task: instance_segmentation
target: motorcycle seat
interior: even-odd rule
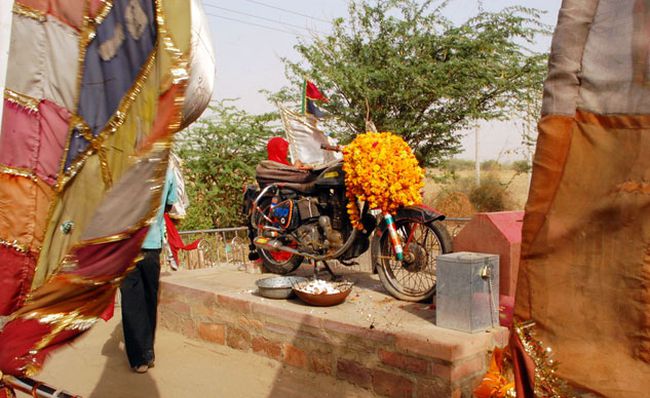
[[[264,160],[256,167],[256,178],[261,188],[273,183],[281,184],[285,188],[293,189],[300,192],[307,193],[312,192],[315,186],[315,181],[318,175],[308,170],[304,170],[291,166],[282,164],[274,161]]]

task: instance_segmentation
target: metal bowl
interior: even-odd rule
[[[316,294],[301,290],[309,281],[304,282],[301,282],[294,285],[293,290],[298,297],[303,301],[308,304],[316,306],[331,306],[340,304],[345,300],[352,290],[353,283],[349,281],[333,282],[332,283],[336,289],[340,290],[340,293],[326,294],[328,293]]]
[[[293,285],[298,283],[307,281],[308,278],[296,276],[274,276],[255,281],[258,288],[259,294],[266,298],[281,299],[285,299],[291,296]]]

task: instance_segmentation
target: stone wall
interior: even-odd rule
[[[386,332],[279,307],[271,300],[211,292],[163,281],[161,285],[161,294],[159,322],[161,326],[195,339],[255,353],[282,362],[288,366],[326,375],[363,387],[379,396],[412,398],[435,397],[472,397],[471,391],[487,369],[489,350],[495,345],[504,346],[508,331],[501,328],[489,333],[469,334],[455,334],[453,339],[443,336],[427,336],[417,331]],[[467,337],[459,340],[458,335]]]

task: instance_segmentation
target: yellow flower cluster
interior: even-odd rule
[[[359,222],[359,211],[356,204],[356,199],[367,202],[370,209],[377,209],[393,214],[399,207],[417,204],[422,202],[421,191],[424,184],[424,173],[407,143],[400,137],[389,132],[377,133],[370,132],[358,135],[343,151],[346,189],[346,194],[348,198],[348,213],[355,228],[362,228]]]

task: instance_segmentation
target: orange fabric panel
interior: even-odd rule
[[[540,120],[538,127],[538,138],[535,156],[533,162],[533,170],[528,199],[525,210],[521,249],[523,262],[530,254],[530,246],[536,237],[545,219],[549,208],[554,198],[562,176],[571,141],[572,128],[575,122],[573,118],[562,116],[547,116]],[[514,315],[526,319],[530,317],[526,299],[517,295],[517,311]],[[517,291],[522,291],[521,285],[528,285],[526,275],[520,272],[518,276]]]
[[[48,6],[49,0],[15,0],[15,3],[25,6],[33,8],[42,12],[47,12],[49,7]]]
[[[611,117],[580,112],[579,121],[543,119],[540,125],[540,137],[535,161],[534,178],[526,210],[532,212],[525,220],[522,252],[515,312],[518,316],[536,321],[535,331],[537,338],[553,349],[554,359],[560,363],[558,374],[574,385],[608,397],[644,396],[650,388],[650,248],[650,127],[645,124],[646,117],[618,115]]]
[[[49,13],[64,23],[75,28],[75,29],[79,30],[81,27],[83,19],[83,14],[85,6],[85,1],[81,0],[50,0],[50,4]]]
[[[177,84],[172,86],[167,91],[160,96],[157,106],[156,117],[153,125],[151,134],[144,140],[138,149],[142,152],[148,149],[153,143],[160,140],[164,137],[176,132],[180,122],[180,114],[181,104],[177,98],[178,94],[182,89],[181,85]]]
[[[42,246],[49,206],[54,196],[54,191],[49,185],[42,181],[8,174],[0,173],[0,221],[0,238],[10,242],[16,242],[37,252]]]
[[[16,0],[14,1],[18,4],[29,7],[54,16],[62,22],[78,30],[82,27],[84,9],[86,8],[86,3],[88,3],[88,11],[91,16],[95,16],[101,10],[104,5],[103,0]]]

